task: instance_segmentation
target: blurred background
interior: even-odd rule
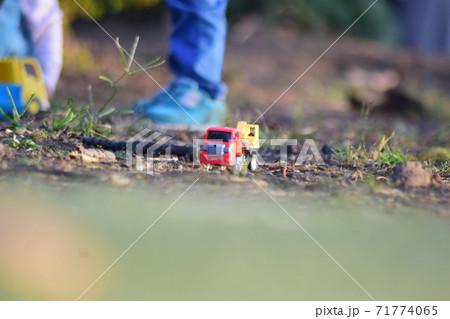
[[[226,188],[215,178],[201,180],[178,202],[90,289],[80,296],[144,230],[155,221],[194,180],[194,175],[175,182],[169,178],[150,179],[131,188],[115,187],[94,179],[65,183],[40,182],[27,173],[16,174],[17,179],[0,180],[0,190],[4,197],[0,214],[0,241],[0,273],[0,300],[74,300],[81,296],[81,300],[371,300],[266,194],[249,181],[225,182]],[[336,189],[333,195],[319,191],[272,188],[271,192],[283,206],[377,300],[446,300],[450,297],[449,280],[450,251],[447,246],[450,239],[450,219],[432,212],[427,205],[402,205],[398,202],[384,201],[363,191],[355,193],[344,188]]]
[[[422,1],[379,0],[292,89],[288,91],[260,121],[263,129],[289,136],[302,136],[322,132],[327,137],[335,137],[341,140],[354,137],[354,125],[360,125],[361,109],[368,106],[373,107],[368,131],[375,134],[375,139],[394,130],[401,135],[409,135],[413,148],[419,144],[448,145],[450,110],[450,68],[449,3],[445,0],[433,1],[430,6]],[[229,87],[228,106],[228,117],[230,125],[241,119],[253,121],[325,51],[374,1],[368,0],[331,1],[323,0],[243,0],[230,2],[228,11],[229,29],[224,77]],[[95,94],[105,85],[97,78],[101,73],[113,78],[120,76],[122,71],[120,57],[111,38],[95,24],[75,2],[68,0],[60,2],[65,14],[65,44],[64,69],[56,97],[63,104],[70,96],[80,103],[87,101],[87,85],[93,85]],[[168,43],[171,30],[170,17],[162,0],[97,1],[79,0],[80,4],[98,21],[113,38],[119,35],[122,46],[130,48],[136,35],[141,36],[136,58],[141,64],[158,56],[167,57],[169,48]],[[116,108],[128,110],[137,98],[150,98],[160,87],[143,72],[127,78],[121,83],[122,88],[113,103]],[[167,64],[151,72],[155,80],[165,86],[171,77]],[[314,134],[316,139],[323,140],[320,135]],[[369,129],[372,122],[375,130]]]

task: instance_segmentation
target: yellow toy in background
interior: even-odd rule
[[[31,96],[34,94],[34,97],[29,106],[28,113],[35,114],[42,110],[47,110],[50,105],[47,91],[43,76],[42,70],[38,61],[30,56],[25,58],[14,58],[0,59],[0,106],[6,114],[12,114],[12,103],[6,88],[8,88],[10,92],[19,113],[23,110]]]

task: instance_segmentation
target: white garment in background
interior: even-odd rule
[[[32,50],[33,56],[37,58],[40,63],[43,70],[45,80],[48,91],[52,94],[56,87],[62,69],[63,55],[63,40],[62,19],[63,15],[59,5],[58,0],[20,0],[22,10],[25,20],[25,25],[30,33],[32,44]]]

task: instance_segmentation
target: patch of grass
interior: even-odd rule
[[[117,79],[113,80],[106,76],[100,74],[99,79],[105,82],[108,86],[95,99],[92,92],[92,87],[88,86],[89,103],[79,108],[75,108],[73,99],[69,99],[67,109],[65,113],[62,117],[54,117],[52,128],[53,131],[61,131],[68,130],[72,132],[87,136],[99,136],[105,138],[110,137],[112,133],[111,127],[103,123],[109,117],[117,114],[114,107],[111,107],[110,104],[115,97],[118,91],[118,85],[121,80],[127,76],[140,72],[146,72],[146,70],[154,68],[166,62],[158,58],[143,65],[138,67],[132,68],[136,51],[139,41],[139,37],[136,37],[130,52],[130,54],[126,53],[120,44],[118,37],[116,40],[116,45],[123,64],[124,72]],[[106,95],[109,96],[102,106],[97,110],[95,106],[95,100]],[[128,54],[128,60],[126,57]]]
[[[53,131],[63,131],[68,130],[71,132],[76,133],[81,135],[92,136],[110,137],[112,133],[110,128],[102,123],[100,121],[109,115],[115,110],[105,110],[103,106],[97,113],[94,108],[87,105],[77,109],[74,105],[73,99],[69,97],[67,109],[63,116],[54,117],[52,128]],[[112,99],[111,97],[105,104],[106,107]]]
[[[392,150],[388,145],[384,150],[378,153],[378,157],[375,163],[376,166],[379,167],[395,165],[412,159],[412,157],[405,154],[399,149],[394,149]]]
[[[375,163],[374,163],[377,168],[394,165],[413,159],[412,157],[407,155],[403,153],[403,151],[398,148],[392,149],[389,145],[389,141],[395,136],[395,132],[393,132],[390,137],[383,136],[373,152],[372,152]]]
[[[19,130],[28,127],[31,123],[32,122],[24,123],[23,124],[22,119],[29,107],[35,96],[33,93],[31,97],[30,97],[21,113],[18,113],[18,110],[14,100],[11,94],[9,87],[5,87],[8,94],[12,107],[12,115],[6,114],[2,108],[0,106],[0,112],[6,119],[8,121],[13,125],[13,129],[15,130]]]
[[[403,151],[398,148],[392,148],[388,145],[389,141],[396,135],[393,132],[390,137],[383,136],[380,141],[369,148],[365,147],[364,143],[360,144],[356,147],[349,144],[345,147],[339,148],[334,152],[334,156],[343,166],[355,168],[363,168],[369,166],[376,168],[378,168],[395,165],[413,159],[413,157],[405,154]]]
[[[14,134],[11,138],[6,139],[6,143],[11,147],[17,149],[35,149],[40,150],[42,146],[37,145],[33,140],[25,138],[22,138],[18,137]]]
[[[345,147],[339,148],[334,151],[334,156],[343,166],[348,167],[357,168],[361,168],[366,166],[372,154],[361,145],[356,147],[349,144]]]
[[[412,159],[412,157],[407,155],[401,150],[398,148],[393,149],[389,146],[389,142],[395,137],[395,131],[387,138],[384,134],[379,142],[374,144],[370,147],[366,147],[368,121],[372,108],[370,105],[362,105],[361,111],[362,121],[361,129],[359,134],[361,138],[356,147],[348,143],[346,147],[341,148],[334,151],[334,156],[343,166],[355,168],[373,167],[378,169],[384,167],[398,164]]]
[[[373,157],[374,146],[367,150],[366,144],[368,119],[371,111],[371,107],[367,105],[362,105],[361,111],[362,121],[361,129],[360,134],[361,138],[359,142],[358,146],[354,146],[348,143],[346,147],[338,148],[334,153],[336,159],[343,165],[347,167],[360,168],[365,167]],[[386,137],[384,137],[380,142],[383,146],[375,148],[379,151],[383,147],[385,143],[383,139]]]
[[[62,117],[56,117],[53,119],[52,130],[55,131],[59,131],[67,129],[67,128],[72,126],[74,129],[75,125],[73,124],[78,124],[81,119],[85,116],[87,111],[87,107],[84,107],[78,110],[74,110],[74,102],[72,98],[69,98],[67,105],[68,105],[67,109],[65,113]]]

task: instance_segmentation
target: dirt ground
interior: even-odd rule
[[[3,123],[0,133],[3,143],[0,152],[2,177],[33,172],[46,179],[67,180],[80,178],[109,180],[113,185],[124,186],[154,179],[164,179],[175,183],[186,176],[200,174],[211,183],[236,183],[247,178],[260,178],[276,189],[293,189],[330,193],[343,188],[374,194],[386,200],[392,200],[414,205],[432,205],[439,214],[449,215],[450,191],[449,151],[450,143],[450,71],[450,58],[421,55],[403,50],[396,50],[365,40],[343,37],[308,72],[304,73],[338,36],[302,33],[288,28],[265,27],[263,21],[255,17],[248,17],[230,26],[224,75],[229,90],[227,123],[233,127],[239,120],[254,121],[264,113],[258,123],[262,126],[262,138],[293,138],[299,140],[300,145],[290,149],[292,160],[285,169],[278,165],[277,150],[264,148],[262,152],[269,163],[254,173],[237,174],[230,171],[208,171],[181,158],[160,169],[155,177],[140,173],[125,165],[125,155],[123,151],[112,153],[98,147],[96,152],[86,150],[81,141],[81,135],[68,129],[49,133],[53,114],[39,114],[28,129],[12,130],[7,123]],[[111,38],[92,22],[77,22],[65,51],[65,66],[54,103],[64,105],[69,97],[73,97],[77,106],[88,101],[88,85],[92,85],[95,97],[106,85],[98,78],[100,74],[113,78],[120,76],[122,69],[120,57]],[[102,20],[102,25],[112,37],[119,36],[124,47],[129,49],[136,34],[141,36],[136,59],[141,63],[167,54],[170,26],[166,18],[158,22],[126,21],[115,19]],[[391,178],[395,164],[377,162],[373,155],[383,138],[391,136],[392,132],[396,133],[389,142],[390,149],[398,149],[409,159],[422,161],[425,169],[434,177],[417,188],[399,187]],[[149,97],[160,89],[157,82],[164,86],[171,79],[167,64],[150,71],[155,80],[142,73],[125,78],[112,104],[118,110],[128,110],[136,99]],[[112,128],[110,139],[124,141],[142,129],[152,125],[148,120],[135,118],[130,115],[120,115],[104,122]],[[305,138],[311,138],[322,151],[326,165],[319,166],[312,162],[300,166],[293,163]],[[192,138],[201,138],[202,132],[167,131],[181,145],[189,145]],[[361,110],[362,105],[369,105],[373,110],[366,117]],[[24,145],[19,141],[30,141],[36,144]],[[369,161],[358,161],[368,155]],[[298,79],[288,92],[284,91]],[[263,112],[273,104],[268,113]]]

